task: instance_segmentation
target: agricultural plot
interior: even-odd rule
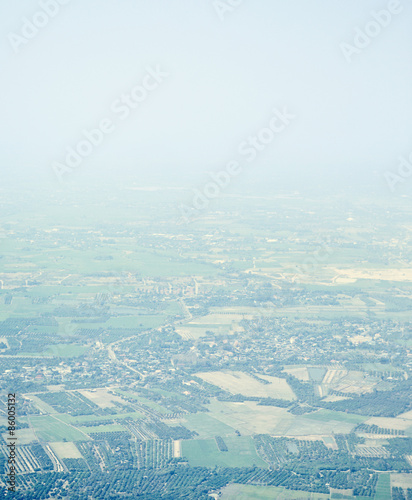
[[[242,435],[249,435],[263,433],[274,435],[284,435],[297,417],[287,412],[287,409],[270,406],[258,406],[256,402],[234,403],[230,402],[212,401],[210,405],[207,405],[211,416],[215,419],[234,429],[239,430]]]
[[[32,443],[37,441],[37,438],[33,430],[29,428],[25,428],[23,429],[19,429],[18,432],[18,437],[19,443],[20,445],[24,445]],[[6,435],[8,434],[3,434],[3,439],[5,439],[10,436]]]
[[[287,489],[283,487],[242,485],[236,484],[231,484],[223,489],[222,492],[221,500],[304,500],[326,500],[330,498],[331,495],[325,494],[297,491]]]
[[[18,452],[18,460],[16,463],[16,467],[17,473],[34,473],[42,470],[45,471],[53,470],[53,464],[49,457],[46,453],[44,449],[40,444],[37,443],[30,446],[19,445]],[[0,446],[0,458],[2,454],[8,460],[8,451],[7,446]]]
[[[341,303],[338,305],[311,305],[288,307],[273,308],[271,312],[271,316],[306,319],[316,319],[320,318],[325,319],[335,319],[339,317],[343,317],[349,315],[354,316],[367,317],[367,312],[366,308],[361,308],[351,302],[348,303]]]
[[[396,373],[403,372],[403,370],[390,364],[372,363],[364,363],[363,365],[362,363],[362,368],[366,371],[373,372],[373,371],[385,373],[386,372]]]
[[[323,378],[322,383],[319,387],[320,391],[320,395],[326,395],[331,389],[340,393],[355,394],[360,395],[372,392],[379,382],[379,379],[364,372],[356,371],[349,371],[342,369],[329,368]]]
[[[35,405],[41,412],[51,414],[59,412],[55,409],[55,408],[39,397],[33,394],[28,395],[27,394],[23,396],[27,399],[28,399],[34,403]]]
[[[400,419],[404,419],[411,420],[412,422],[412,411],[410,411],[405,413],[404,413],[397,416],[396,418]]]
[[[59,459],[73,458],[74,459],[83,458],[82,455],[76,445],[72,442],[50,442],[50,446],[56,454]]]
[[[390,475],[391,481],[391,488],[394,487],[399,487],[405,489],[412,488],[412,474],[404,473],[393,473]]]
[[[39,470],[42,468],[39,462],[33,454],[29,446],[20,446],[19,451],[19,460],[17,465],[19,472],[26,473],[32,473]]]
[[[333,434],[345,434],[350,433],[357,423],[362,422],[365,418],[360,416],[343,413],[324,410],[297,417],[291,424],[284,434],[291,437],[297,437],[306,438],[312,436],[330,436]]]
[[[376,485],[376,491],[375,495],[374,500],[387,500],[391,498],[390,474],[386,473],[380,473],[379,476],[378,481]]]
[[[358,415],[328,410],[321,410],[309,414],[304,417],[312,420],[316,420],[324,423],[332,421],[347,423],[354,425],[365,421],[367,417],[365,417]]]
[[[372,280],[406,282],[412,281],[412,270],[408,268],[374,269],[355,269],[353,268],[343,269],[334,268],[335,273],[339,276],[339,279],[353,280],[355,281],[360,279],[367,280]]]
[[[328,369],[322,381],[323,384],[327,385],[331,385],[335,384],[343,377],[347,374],[347,370],[337,369]]]
[[[67,440],[68,441],[80,441],[87,440],[90,438],[78,429],[50,416],[32,416],[30,421],[38,438],[41,440],[49,442],[54,442]]]
[[[55,392],[41,393],[37,394],[37,397],[46,403],[59,413],[65,413],[75,415],[94,414],[99,408],[95,403],[89,400],[78,391],[72,392]]]
[[[367,419],[364,423],[368,425],[375,425],[382,428],[393,429],[406,431],[412,427],[412,422],[410,419],[402,418],[402,415],[394,418],[387,417],[374,417]]]
[[[374,445],[368,443],[360,444],[356,445],[355,452],[355,456],[364,457],[383,458],[387,458],[391,455],[388,450],[382,446]]]
[[[125,402],[118,396],[109,393],[109,389],[98,388],[100,389],[86,390],[79,390],[78,392],[80,393],[94,404],[101,408],[105,408],[116,407],[114,401],[121,403]]]
[[[310,379],[311,380],[315,382],[321,382],[326,372],[326,368],[313,366],[312,367],[308,367],[307,369]]]
[[[114,389],[114,392],[120,396],[121,396],[124,402],[130,401],[139,404],[143,405],[155,411],[160,414],[165,414],[170,413],[170,411],[153,401],[149,399],[132,392],[128,391],[124,391],[120,389]]]
[[[104,257],[110,258],[110,268],[115,269],[119,272],[127,272],[136,273],[142,276],[154,277],[187,276],[211,276],[216,274],[219,269],[212,265],[199,262],[188,263],[171,253],[161,252],[155,253],[149,252],[144,249],[136,249],[128,253],[114,251],[109,247],[105,250],[101,248],[97,251],[92,249],[58,248],[43,248],[42,251],[32,256],[32,261],[20,262],[4,268],[5,273],[10,272],[15,274],[17,268],[22,269],[26,266],[30,272],[37,271],[42,267],[61,275],[61,279],[77,273],[84,275],[90,273],[97,274],[107,272],[107,261]],[[27,280],[32,276],[27,272]],[[67,279],[68,284],[72,283],[71,279]],[[134,242],[130,241],[129,245],[133,246]]]
[[[144,468],[148,467],[161,468],[168,464],[174,455],[174,446],[173,441],[169,440],[150,440],[136,443],[137,468]]]
[[[303,439],[310,439],[314,437],[319,437],[330,436],[337,433],[346,434],[351,432],[355,425],[353,424],[335,420],[323,421],[318,421],[303,417],[298,417],[284,432],[285,436]]]
[[[232,427],[214,418],[207,413],[198,413],[194,414],[189,414],[179,421],[186,427],[192,431],[195,431],[198,435],[198,439],[203,439],[212,438],[216,435],[226,436],[229,435],[233,435],[235,431]]]
[[[229,306],[225,307],[210,307],[211,314],[224,315],[231,317],[236,320],[247,319],[251,319],[260,313],[260,309],[267,309],[265,308],[260,308],[244,306],[241,307],[237,306]]]
[[[115,434],[100,434],[97,440],[78,442],[76,445],[79,449],[81,453],[91,470],[100,472],[106,470],[108,472],[122,467],[122,464],[127,463],[137,465],[136,460],[136,447],[139,443],[133,444],[123,437]]]
[[[259,377],[269,382],[266,384],[242,372],[232,371],[221,371],[219,372],[200,372],[195,375],[210,383],[228,391],[233,394],[242,394],[246,396],[269,397],[273,398],[290,400],[295,399],[295,395],[285,380],[276,377],[261,375]]]
[[[288,367],[285,367],[283,371],[289,374],[302,381],[309,381],[310,379],[309,373],[307,368],[303,366],[292,366]]]
[[[249,435],[266,433],[275,436],[300,437],[308,439],[315,436],[320,437],[341,433],[345,434],[350,432],[359,423],[364,421],[366,417],[338,412],[323,410],[310,414],[298,416],[289,413],[286,409],[272,406],[260,406],[255,402],[247,401],[243,403],[224,402],[214,400],[207,406],[211,417],[238,431],[243,435]]]
[[[56,344],[54,345],[49,345],[45,351],[44,350],[44,355],[48,356],[65,357],[76,357],[81,356],[89,349],[85,346],[74,344]]]
[[[339,392],[353,394],[358,394],[358,395],[372,392],[378,383],[378,379],[374,377],[368,375],[362,372],[356,371],[351,371],[346,375],[345,375],[335,384],[334,389]]]
[[[195,466],[212,467],[216,466],[229,467],[246,467],[255,466],[266,468],[267,464],[258,456],[252,438],[248,436],[236,436],[232,437],[225,437],[224,441],[229,451],[220,451],[215,439],[201,440],[191,440],[182,442],[182,456],[187,458],[191,466]]]

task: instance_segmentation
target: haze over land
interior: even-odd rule
[[[20,446],[19,485],[28,499],[47,478],[46,499],[60,492],[70,498],[89,494],[99,499],[106,484],[115,498],[147,488],[155,498],[161,492],[178,499],[184,493],[202,499],[202,491],[221,491],[224,499],[239,495],[299,498],[297,490],[316,491],[319,498],[329,498],[333,487],[350,498],[389,498],[390,492],[410,488],[411,403],[410,396],[410,308],[410,204],[408,198],[347,195],[307,198],[298,194],[263,196],[222,196],[216,209],[212,204],[187,221],[179,216],[180,190],[97,186],[86,189],[60,191],[46,198],[38,190],[12,191],[2,199],[0,296],[1,382],[5,392],[11,387],[19,396],[18,433]],[[251,490],[241,484],[265,484]],[[64,476],[70,478],[66,487],[60,482]],[[127,487],[116,481],[127,478]],[[8,421],[0,416],[0,426]]]
[[[412,144],[410,140],[412,113],[411,10],[407,2],[291,0],[245,0],[74,2],[63,0],[22,0],[0,4],[0,96],[3,110],[0,137],[0,493],[21,500],[145,499],[196,500],[316,499],[405,500],[412,498],[411,229]]]

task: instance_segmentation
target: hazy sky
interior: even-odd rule
[[[143,183],[163,174],[174,183],[197,182],[206,177],[205,172],[222,170],[230,160],[238,161],[245,173],[243,179],[258,179],[263,183],[282,177],[291,179],[360,178],[372,181],[387,168],[396,171],[399,156],[412,153],[412,5],[408,1],[344,0],[220,0],[71,0],[46,14],[36,0],[3,0],[0,5],[0,28],[1,170],[17,176],[26,172],[46,181],[57,182],[52,167],[53,162],[64,162],[68,147],[75,148],[84,137],[82,131],[96,128],[102,119],[110,120],[110,130],[77,168],[65,176],[73,183],[107,174],[143,176]],[[274,108],[296,115],[273,139],[263,133],[268,142],[252,162],[239,152],[239,146],[267,126],[274,115]],[[401,12],[381,16],[382,27],[376,23],[367,27],[374,36],[353,54],[350,63],[342,52],[341,43],[353,44],[357,26],[362,30],[374,19],[372,13],[389,7]],[[127,117],[120,110],[120,99],[143,81],[150,87],[145,100],[141,89],[136,91],[140,101]],[[23,18],[43,24],[34,35]],[[147,75],[147,68],[164,73],[157,81]],[[240,6],[223,8],[231,2]]]

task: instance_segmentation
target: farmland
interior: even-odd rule
[[[282,487],[268,487],[239,485],[231,485],[223,489],[222,500],[249,500],[253,499],[260,500],[272,500],[275,498],[278,500],[302,500],[303,498],[311,500],[325,500],[330,498],[330,495],[311,493],[306,493],[304,498],[301,492],[286,489]]]
[[[73,427],[68,425],[61,421],[53,417],[43,416],[31,417],[30,422],[37,437],[43,441],[51,442],[67,440],[70,441],[80,441],[89,439],[86,434]]]
[[[260,381],[253,378],[241,372],[216,372],[198,373],[197,376],[212,384],[222,388],[233,394],[243,394],[247,396],[270,397],[281,399],[294,399],[295,397],[292,391],[284,379],[262,375]],[[267,383],[262,383],[266,381]]]
[[[250,437],[231,436],[233,437],[225,437],[224,441],[229,451],[220,451],[214,439],[202,440],[199,439],[183,442],[182,453],[188,460],[191,466],[202,467],[213,467],[216,465],[222,467],[247,467],[256,466],[265,468],[268,465],[257,455],[253,441]]]
[[[84,484],[80,498],[100,495],[106,482],[114,499],[146,491],[172,498],[175,493],[199,500],[210,494],[226,498],[357,498],[386,498],[410,487],[412,428],[410,338],[410,293],[405,261],[390,243],[398,232],[406,231],[406,210],[393,207],[396,223],[385,211],[375,223],[363,215],[354,233],[342,207],[330,212],[327,202],[300,199],[246,200],[240,217],[234,215],[233,199],[225,199],[222,212],[187,226],[174,223],[169,209],[150,204],[150,195],[139,202],[128,192],[124,195],[133,212],[108,214],[105,224],[91,205],[79,227],[64,217],[64,210],[57,204],[54,217],[38,218],[18,212],[12,227],[4,223],[6,238],[1,238],[0,303],[0,359],[3,406],[9,390],[18,393],[18,438],[21,445],[20,475],[22,492],[48,491],[57,496],[51,485],[67,480],[68,495],[76,498],[76,484]],[[322,246],[303,226],[297,214],[303,211],[314,225],[330,235]],[[2,457],[6,457],[6,413],[1,411]],[[101,485],[97,494],[89,489],[81,474]],[[281,216],[272,214],[270,204],[275,204]]]

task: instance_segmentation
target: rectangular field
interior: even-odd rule
[[[77,459],[78,458],[83,458],[80,452],[76,446],[73,442],[53,442],[49,444],[53,450],[60,459],[71,458]]]
[[[50,416],[35,416],[29,418],[32,424],[36,434],[40,440],[51,442],[64,441],[64,440],[71,441],[84,441],[89,439],[88,436],[76,428],[66,424],[65,423]]]
[[[375,500],[387,500],[391,498],[390,475],[389,473],[383,473],[379,475],[378,483],[377,481],[376,487]]]
[[[212,400],[207,407],[210,411],[209,416],[238,431],[243,435],[248,435],[265,433],[274,436],[303,437],[308,436],[330,436],[334,433],[350,433],[357,423],[363,422],[367,417],[324,410],[311,414],[297,416],[290,413],[284,408],[273,406],[264,406],[252,401],[247,401],[243,403],[227,402]]]
[[[233,394],[241,394],[248,396],[266,397],[291,400],[296,398],[292,390],[287,383],[285,379],[278,378],[273,376],[259,375],[259,378],[266,380],[268,385],[242,372],[229,370],[227,371],[203,372],[195,374],[200,378]]]
[[[108,389],[98,388],[100,389],[88,390],[78,390],[81,394],[96,404],[101,408],[115,407],[114,401],[121,403],[125,402],[118,396],[109,393]]]
[[[306,418],[323,422],[336,421],[353,424],[357,424],[364,421],[368,418],[363,416],[353,414],[349,414],[330,410],[320,410],[307,415],[306,414]]]
[[[217,444],[215,439],[199,440],[190,440],[182,442],[182,455],[188,459],[191,466],[210,467],[218,466],[227,467],[250,467],[255,466],[267,468],[267,464],[257,455],[253,440],[250,436],[234,436],[232,437],[225,437],[224,441],[228,448],[228,451],[219,451]]]
[[[222,493],[221,500],[299,500],[325,500],[331,497],[327,494],[315,493],[299,491],[289,490],[283,487],[269,487],[235,484],[231,484],[223,489]]]
[[[195,414],[190,414],[186,416],[182,420],[182,424],[189,429],[198,433],[200,439],[214,438],[214,436],[219,435],[221,436],[234,435],[236,429],[214,418],[207,413],[197,413]]]
[[[392,473],[391,476],[391,487],[400,487],[406,489],[411,488],[412,490],[412,474],[408,473]]]

